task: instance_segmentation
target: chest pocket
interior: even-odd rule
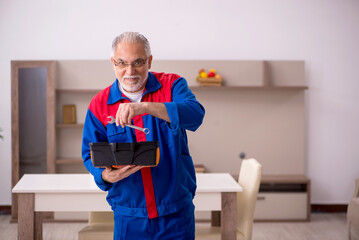
[[[108,124],[107,127],[107,133],[108,141],[111,142],[130,142],[131,139],[126,135],[131,133],[127,133],[126,128],[123,128],[120,126],[117,127],[115,123],[111,124]]]

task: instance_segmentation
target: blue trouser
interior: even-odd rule
[[[191,203],[178,212],[166,215],[151,219],[128,216],[124,216],[115,212],[114,215],[115,224],[114,233],[114,240],[167,240],[165,239],[172,240],[191,240],[195,239],[195,228],[194,209],[194,205]]]

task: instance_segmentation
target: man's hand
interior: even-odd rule
[[[125,125],[131,125],[131,121],[133,117],[146,113],[147,113],[153,116],[164,120],[168,122],[170,122],[166,107],[163,103],[155,102],[140,102],[138,103],[121,103],[116,114],[116,124],[117,126],[122,125],[120,126],[125,127]]]
[[[119,181],[125,178],[143,168],[143,166],[129,165],[124,165],[123,167],[119,168],[105,167],[104,171],[102,173],[102,179],[105,181],[110,183],[114,183]]]
[[[146,112],[146,107],[144,103],[121,103],[116,114],[116,124],[117,126],[122,125],[120,126],[125,127],[125,125],[131,125],[131,122],[132,118],[138,115],[140,115]]]

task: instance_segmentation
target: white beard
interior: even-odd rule
[[[135,92],[140,91],[143,86],[144,82],[144,80],[142,80],[140,75],[132,75],[134,76],[124,75],[120,82],[121,86],[125,91],[130,92]],[[139,79],[136,84],[125,84],[125,79]]]

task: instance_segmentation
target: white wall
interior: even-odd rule
[[[359,135],[359,110],[356,106],[359,101],[359,46],[359,0],[264,0],[248,1],[190,0],[174,1],[158,0],[154,1],[136,0],[129,1],[67,0],[58,1],[52,0],[0,0],[0,127],[4,129],[4,140],[0,142],[0,205],[11,205],[11,145],[10,84],[10,60],[75,59],[108,59],[111,42],[115,35],[127,30],[139,31],[149,38],[154,57],[160,59],[239,59],[306,60],[306,75],[309,88],[307,92],[308,125],[307,140],[307,173],[312,181],[312,203],[347,203],[352,194],[354,179],[359,176],[359,150],[357,146]]]

